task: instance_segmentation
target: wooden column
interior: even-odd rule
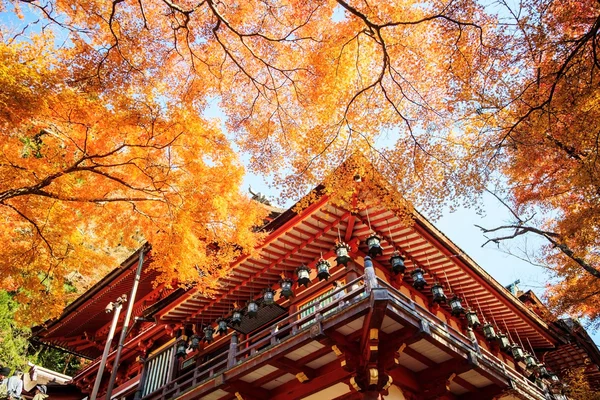
[[[348,282],[352,281],[360,276],[359,275],[358,269],[355,262],[352,260],[347,263],[347,267],[346,268],[348,272],[346,273],[347,281]]]
[[[230,343],[228,354],[227,364],[227,368],[230,368],[236,365],[237,360],[236,357],[238,349],[237,350],[238,344],[238,337],[237,332],[233,332]]]
[[[147,369],[146,356],[139,356],[139,360],[142,364],[142,371],[138,386],[134,396],[134,400],[139,400],[142,398],[142,394],[144,389],[147,373]]]
[[[365,276],[364,274],[365,283],[367,290],[367,292],[371,292],[372,289],[378,287],[377,277],[375,273],[374,267],[370,257],[366,256],[364,259],[364,270]]]

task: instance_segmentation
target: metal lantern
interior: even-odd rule
[[[433,297],[433,302],[438,304],[442,303],[446,303],[447,299],[446,295],[444,294],[444,290],[442,285],[438,282],[435,282],[431,289],[431,290]]]
[[[525,356],[522,348],[516,344],[513,344],[511,348],[511,352],[513,357],[516,361],[520,361],[524,360]]]
[[[198,335],[195,334],[191,336],[190,341],[189,348],[194,351],[198,349],[200,342],[201,337]]]
[[[274,298],[276,291],[270,287],[266,287],[268,288],[263,289],[263,304],[267,305],[268,306],[272,306],[274,303]]]
[[[224,335],[227,333],[228,327],[226,319],[222,318],[218,318],[216,322],[217,322],[217,331],[220,335]]]
[[[451,315],[455,316],[459,316],[464,313],[465,310],[462,306],[460,298],[456,295],[455,295],[449,300],[449,304],[451,309]]]
[[[415,268],[411,273],[411,274],[413,281],[413,285],[416,289],[421,290],[427,285],[427,283],[424,277],[424,270],[420,268]]]
[[[204,341],[208,343],[211,343],[214,339],[214,328],[210,325],[209,325],[205,327],[203,331],[204,333]]]
[[[342,264],[347,267],[347,263],[353,259],[348,255],[351,250],[350,246],[344,242],[340,242],[335,245],[334,249],[336,256],[336,261],[338,265]]]
[[[281,296],[286,297],[284,298],[289,299],[293,294],[292,287],[293,283],[292,279],[285,277],[279,281],[279,282],[281,289]]]
[[[329,262],[328,261],[321,258],[317,263],[316,266],[317,272],[317,276],[321,282],[323,280],[328,280],[331,275],[330,276],[329,270],[331,266]]]
[[[510,342],[507,336],[508,335],[502,334],[504,333],[499,333],[498,336],[498,342],[500,349],[504,351],[508,351],[510,348]]]
[[[537,364],[535,359],[531,354],[527,352],[525,355],[524,361],[527,369],[533,369]]]
[[[305,265],[301,265],[296,269],[297,279],[298,286],[303,285],[307,288],[310,281],[310,271],[311,271],[309,267]]]
[[[249,318],[254,318],[257,316],[258,310],[258,303],[254,300],[250,300],[247,304],[247,314]]]
[[[380,243],[381,239],[375,234],[373,235],[372,235],[366,239],[366,243],[368,247],[368,249],[367,253],[373,258],[384,253]]]
[[[177,347],[176,353],[176,357],[179,358],[185,357],[187,353],[187,346],[188,348],[187,341],[187,337],[184,335],[179,338],[180,340]]]
[[[539,375],[543,378],[550,378],[550,374],[547,369],[545,365],[546,364],[538,364],[538,371]]]
[[[404,257],[397,251],[395,252],[394,252],[390,259],[391,269],[394,274],[402,274],[406,271],[406,267],[404,263]]]
[[[483,330],[484,338],[485,336],[486,340],[491,341],[497,339],[497,336],[494,328],[492,324],[488,322],[485,322],[482,329]]]
[[[241,324],[242,320],[242,310],[238,309],[234,309],[232,313],[231,322],[232,325],[234,326],[238,326]]]
[[[476,328],[480,326],[481,324],[478,318],[476,311],[474,310],[469,309],[465,314],[467,321],[468,326],[472,328]]]

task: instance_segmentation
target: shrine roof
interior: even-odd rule
[[[477,309],[490,322],[494,320],[509,328],[511,335],[528,338],[535,347],[553,348],[558,339],[549,332],[545,321],[530,310],[421,215],[413,211],[413,223],[409,224],[396,212],[385,208],[373,201],[361,210],[351,211],[330,201],[330,196],[320,193],[314,201],[301,211],[293,207],[284,212],[263,228],[270,232],[253,257],[242,257],[232,265],[231,273],[224,279],[214,298],[203,297],[192,288],[159,313],[157,320],[163,323],[195,323],[217,318],[229,314],[234,303],[243,305],[250,297],[256,297],[262,288],[276,284],[282,275],[292,276],[296,267],[304,263],[312,268],[321,257],[334,260],[333,248],[336,242],[343,241],[352,244],[354,254],[360,259],[367,254],[366,238],[375,233],[382,239],[383,255],[374,258],[373,262],[386,272],[390,270],[389,259],[396,248],[406,255],[407,272],[417,267],[425,269],[428,282],[441,281],[447,290],[459,294],[469,307]],[[325,284],[314,281],[310,289]],[[299,296],[308,290],[297,288]],[[408,272],[405,281],[411,282]]]
[[[168,296],[174,290],[156,286],[154,282],[159,272],[148,267],[152,261],[150,245],[144,245],[102,279],[64,309],[63,313],[56,319],[46,321],[43,325],[33,328],[34,340],[49,344],[88,358],[94,358],[100,355],[102,351],[102,343],[107,333],[114,314],[105,312],[107,304],[123,294],[129,297],[135,276],[140,250],[144,250],[144,262],[140,281],[135,301],[132,317],[141,315],[158,301]],[[125,306],[120,316],[121,322],[125,315]]]

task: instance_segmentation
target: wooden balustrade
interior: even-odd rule
[[[390,299],[389,304],[391,308],[401,314],[403,318],[411,320],[413,324],[427,330],[429,334],[435,335],[466,354],[474,354],[478,361],[488,369],[510,379],[510,383],[517,389],[533,395],[533,398],[543,398],[543,391],[516,371],[497,358],[487,350],[479,347],[477,343],[449,325],[427,309],[416,303],[391,285],[374,274],[368,274],[354,279],[321,299],[320,304],[326,303],[329,298],[333,299],[330,303],[323,306],[320,305],[310,314],[301,318],[302,308],[294,312],[238,343],[237,335],[233,334],[231,344],[227,350],[163,386],[142,399],[145,400],[172,398],[197,385],[256,356],[301,332],[313,325],[369,298],[372,289],[376,287],[387,290]]]

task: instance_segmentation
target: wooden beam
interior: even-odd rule
[[[489,385],[484,388],[480,389],[476,392],[466,393],[460,396],[460,400],[471,400],[492,399],[496,399],[498,395],[510,388],[504,388],[494,385]]]
[[[454,377],[452,381],[473,393],[475,393],[479,392],[479,388],[467,381],[463,378],[458,375]]]
[[[344,241],[347,243],[352,237],[354,226],[356,221],[356,217],[354,215],[350,215],[348,219],[348,225],[347,225],[344,237]]]
[[[309,396],[350,377],[352,373],[344,370],[340,367],[338,367],[333,370],[322,374],[318,373],[316,377],[309,382],[302,384],[292,381],[287,384],[282,385],[276,388],[271,391],[272,397],[268,398],[271,400],[286,400],[303,398]],[[292,385],[288,385],[291,383],[295,383]]]
[[[286,374],[287,372],[281,369],[277,369],[277,370],[270,373],[255,381],[254,380],[254,384],[256,387],[260,387],[267,383],[268,383]]]
[[[330,345],[329,347],[326,343],[325,347],[322,348],[297,360],[294,362],[296,365],[303,366],[324,356],[332,352],[333,352]],[[325,342],[329,342],[326,339]]]
[[[224,388],[224,390],[231,392],[238,392],[242,396],[244,400],[261,400],[268,399],[272,396],[269,390],[256,386],[251,382],[235,381],[231,381],[233,382],[228,382]]]
[[[330,196],[324,195],[321,198],[303,210],[300,214],[292,217],[281,226],[273,232],[271,232],[268,236],[255,250],[258,251],[266,247],[286,233],[291,226],[309,217],[313,211],[318,209],[327,202]],[[192,289],[174,301],[164,310],[157,313],[157,320],[159,320],[172,309],[185,302],[196,294],[198,290],[196,289]],[[239,258],[230,264],[230,270],[235,270],[235,267],[239,265],[249,258],[250,258],[250,255],[246,255]]]
[[[296,375],[300,374],[304,374],[308,379],[312,379],[315,375],[315,371],[311,368],[297,364],[297,363],[285,357],[282,357],[271,361],[270,360],[269,364],[282,370]]]
[[[421,388],[417,376],[414,372],[407,368],[403,366],[398,366],[387,373],[393,378],[393,384],[399,386],[402,390],[406,389],[412,392],[420,392]]]
[[[387,306],[389,297],[386,289],[376,288],[372,288],[370,302],[371,306],[368,313],[365,318],[361,335],[360,345],[361,353],[365,362],[369,362],[372,363],[377,361],[379,346],[379,335],[381,326],[386,314]]]
[[[450,375],[455,374],[457,375],[471,370],[474,366],[468,364],[467,360],[451,359],[439,364],[433,363],[432,369],[423,370],[417,374],[417,378],[420,382],[424,382],[442,380],[446,380]]]
[[[425,356],[418,352],[408,346],[403,346],[400,348],[400,352],[405,354],[408,356],[413,358],[421,363],[425,365],[429,368],[433,368],[438,366],[438,364],[434,361]]]
[[[347,217],[351,212],[346,212],[339,217],[339,219],[333,221],[328,224],[319,232],[309,237],[288,251],[288,253],[282,255],[276,260],[271,262],[260,270],[253,274],[255,276],[259,276],[288,257],[289,254],[296,253],[316,240],[334,226],[338,221]],[[251,277],[249,279],[240,283],[225,293],[219,296],[190,316],[188,319],[196,317],[212,307],[213,305],[218,303],[225,298],[248,284]]]

